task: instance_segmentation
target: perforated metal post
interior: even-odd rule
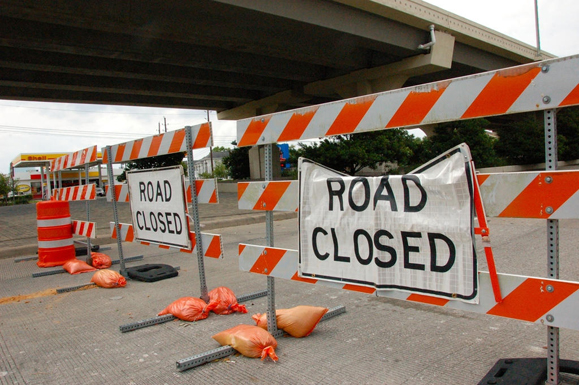
[[[194,169],[193,144],[191,126],[185,126],[187,145],[187,155],[188,173],[191,195],[192,208],[191,212],[193,221],[197,252],[201,297],[204,301],[209,302],[208,290],[207,289],[203,256],[203,250],[201,232],[198,208],[198,203],[196,187],[196,181]]]
[[[275,305],[275,278],[268,276],[267,279],[268,303],[268,314],[267,318],[268,326],[268,331],[275,336],[278,334]],[[273,158],[272,154],[273,150],[273,144],[266,144],[264,150],[265,181],[269,181],[273,180]],[[273,211],[266,211],[266,240],[267,246],[274,247],[273,215]]]
[[[123,257],[122,242],[120,234],[121,234],[119,222],[114,180],[113,169],[113,164],[111,146],[106,146],[103,152],[106,151],[108,160],[107,165],[107,171],[109,187],[109,191],[111,195],[111,199],[113,208],[113,213],[117,238],[116,236],[118,249],[120,264],[120,274],[127,278],[128,275],[126,271],[125,262]]]
[[[44,166],[40,166],[41,176],[41,188],[42,200],[46,200],[46,196],[44,187],[45,179]]]
[[[546,171],[553,171],[557,169],[558,154],[557,153],[557,137],[556,110],[552,109],[544,111],[545,150]],[[547,219],[548,253],[548,278],[559,279],[559,220]],[[559,328],[553,327],[548,327],[548,342],[547,373],[547,384],[555,385],[559,383]],[[550,182],[546,179],[546,183],[552,183],[552,178]],[[548,206],[545,210],[549,210]]]
[[[91,241],[90,236],[86,236],[87,252],[87,259],[90,259],[91,255]],[[88,187],[90,181],[89,176],[89,165],[87,164],[86,163],[84,167],[85,171],[85,183]],[[90,222],[90,200],[86,200],[85,203],[86,204],[87,222]]]

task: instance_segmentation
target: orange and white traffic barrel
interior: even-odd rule
[[[40,267],[46,267],[59,266],[72,259],[76,259],[75,252],[75,248],[73,242],[70,210],[68,201],[43,201],[37,203],[36,207],[37,211],[38,254],[38,260],[37,265]]]

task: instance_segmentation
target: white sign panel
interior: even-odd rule
[[[299,275],[304,277],[370,286],[379,289],[395,289],[478,303],[477,272],[473,225],[474,217],[473,189],[470,167],[470,153],[467,146],[463,144],[429,162],[414,173],[400,176],[362,177],[347,176],[305,159],[300,160],[299,169],[300,195],[299,218],[300,254]]]
[[[131,211],[135,240],[188,249],[191,250],[191,242],[189,236],[189,225],[187,219],[182,166],[152,170],[137,170],[127,173]]]

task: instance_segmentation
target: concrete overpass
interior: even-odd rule
[[[0,99],[134,105],[216,110],[220,119],[237,119],[355,96],[466,75],[552,57],[545,53],[537,54],[535,48],[418,0],[162,0],[140,1],[4,0],[0,9]]]

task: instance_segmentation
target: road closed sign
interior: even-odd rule
[[[181,166],[172,167],[150,170],[136,170],[127,173],[131,211],[135,239],[162,245],[191,249],[185,199],[183,176],[183,170]]]
[[[382,289],[403,290],[478,304],[478,287],[477,262],[474,247],[474,208],[470,150],[463,144],[432,160],[410,174],[373,177],[354,177],[345,175],[303,158],[299,162],[300,199],[299,206],[299,275],[303,277],[368,286]]]

